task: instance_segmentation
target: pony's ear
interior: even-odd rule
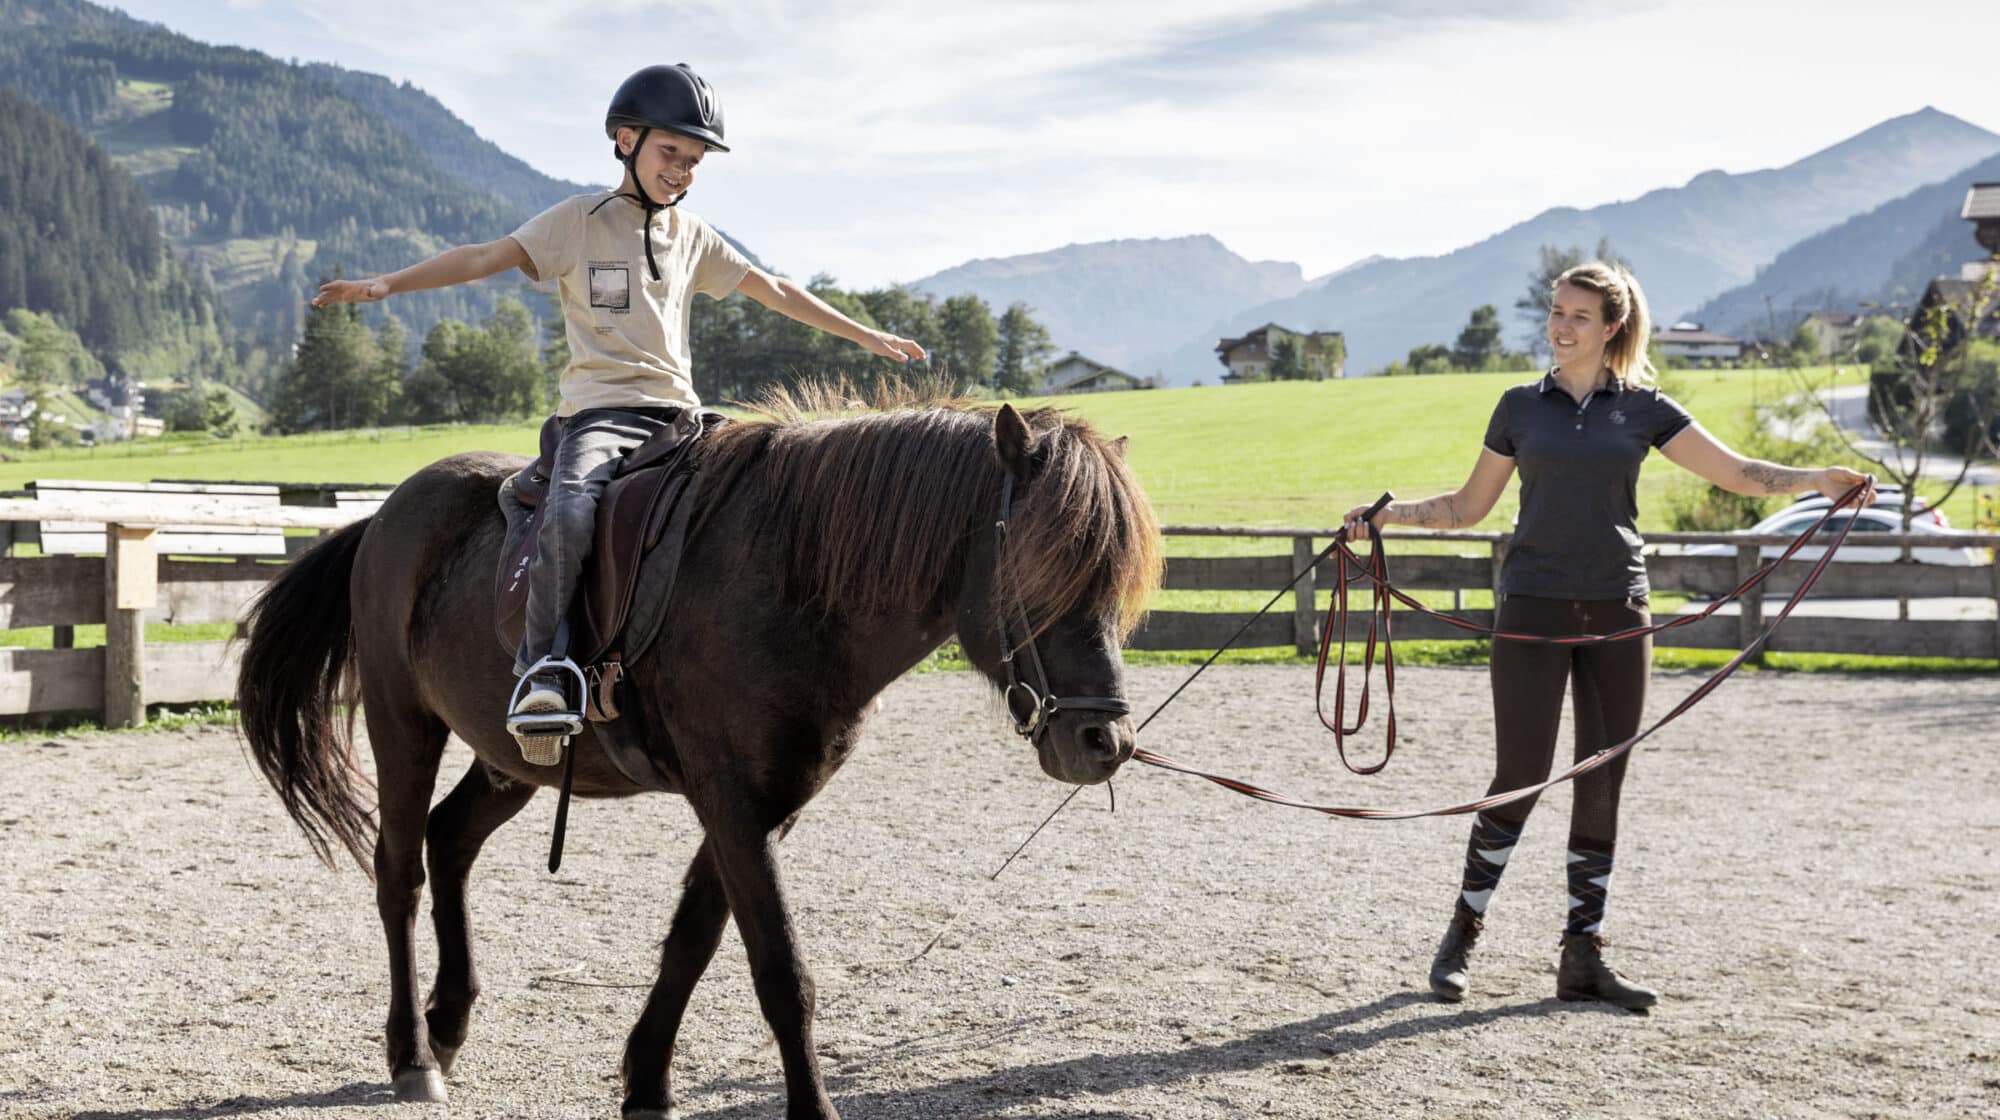
[[[1125,460],[1130,436],[1122,435],[1106,443],[1106,450],[1121,461]]]
[[[1002,464],[1017,480],[1026,481],[1032,473],[1032,435],[1023,417],[1009,404],[1004,404],[994,417],[994,441],[996,452]]]

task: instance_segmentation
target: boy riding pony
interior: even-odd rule
[[[559,379],[561,428],[529,582],[523,639],[515,660],[518,686],[507,717],[526,761],[542,766],[559,762],[564,736],[545,729],[581,719],[581,670],[555,644],[590,555],[597,502],[625,453],[669,426],[696,427],[700,402],[694,389],[688,341],[692,297],[698,292],[720,300],[737,291],[780,313],[898,362],[926,356],[914,341],[856,324],[796,283],[759,270],[697,215],[679,208],[707,151],[726,151],[722,111],[712,87],[684,64],[643,68],[619,85],[603,125],[625,170],[619,189],[563,199],[500,240],[450,249],[414,266],[367,280],[336,280],[321,287],[311,304],[378,301],[394,293],[450,286],[518,268],[532,280],[557,280],[571,359]]]

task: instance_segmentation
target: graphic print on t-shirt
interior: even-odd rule
[[[630,270],[628,262],[591,262],[589,266],[589,303],[591,307],[608,309],[616,313],[628,313],[631,305]]]

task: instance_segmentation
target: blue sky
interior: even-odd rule
[[[593,185],[616,177],[599,126],[610,90],[642,64],[687,61],[715,84],[725,106],[732,153],[707,159],[689,204],[788,274],[830,273],[851,286],[910,280],[974,257],[1015,255],[1082,241],[1211,233],[1245,257],[1294,261],[1316,276],[1368,255],[1433,255],[1479,239],[1553,205],[1591,206],[1682,183],[1705,169],[1744,171],[1785,164],[1886,119],[1929,105],[2000,132],[2000,4],[1989,0],[1787,3],[1764,0],[1293,2],[1286,0],[1066,0],[1059,2],[696,0],[425,0],[130,0],[116,7],[200,39],[379,73],[423,87],[489,139],[548,173]]]

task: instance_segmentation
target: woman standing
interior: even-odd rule
[[[1859,504],[1873,501],[1872,479],[1843,467],[1796,469],[1741,457],[1717,441],[1654,384],[1647,352],[1650,316],[1638,281],[1623,269],[1591,261],[1557,278],[1546,330],[1556,364],[1540,381],[1508,389],[1497,402],[1473,473],[1457,491],[1418,501],[1389,503],[1372,521],[1450,530],[1475,525],[1491,511],[1517,466],[1522,476],[1519,518],[1500,573],[1495,629],[1544,636],[1604,634],[1650,624],[1648,581],[1637,530],[1636,481],[1649,448],[1658,448],[1670,461],[1733,493],[1762,496],[1813,488],[1835,500],[1865,481]],[[1651,638],[1578,647],[1494,639],[1490,662],[1498,756],[1489,795],[1541,782],[1550,771],[1566,684],[1572,693],[1578,761],[1638,733],[1651,665]],[[1626,980],[1604,963],[1600,934],[1616,847],[1618,798],[1628,755],[1575,778],[1567,864],[1569,907],[1556,988],[1559,999],[1604,1001],[1638,1011],[1654,1005],[1657,993]],[[1431,969],[1430,987],[1443,1001],[1462,1001],[1467,988],[1467,962],[1487,906],[1536,799],[1530,798],[1475,815],[1460,894]],[[1349,511],[1346,525],[1357,530],[1368,506]]]

